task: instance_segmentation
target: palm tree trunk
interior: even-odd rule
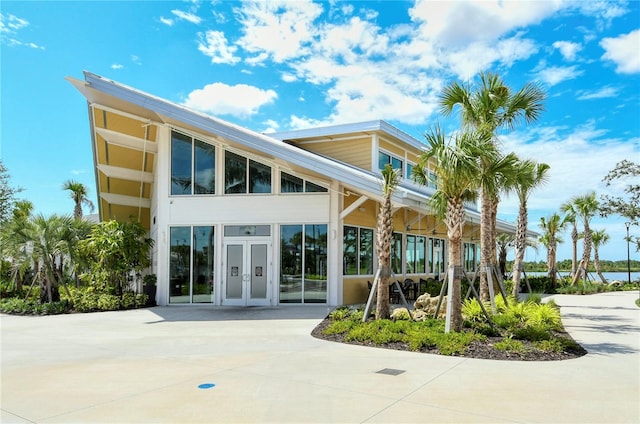
[[[461,309],[462,307],[461,293],[462,265],[461,251],[462,235],[462,230],[464,223],[464,207],[462,201],[454,199],[455,200],[449,200],[445,220],[448,229],[449,249],[449,271],[448,275],[449,281],[446,317],[445,332],[461,332],[463,323]]]
[[[555,237],[550,237],[548,250],[547,254],[548,272],[548,276],[551,280],[552,286],[555,289],[557,286],[557,277],[556,254],[556,242]]]
[[[489,295],[487,271],[488,267],[493,263],[492,259],[491,238],[491,203],[485,190],[481,192],[481,217],[480,234],[481,244],[480,267],[480,297],[482,301],[489,301]]]
[[[577,228],[575,224],[574,223],[571,236],[572,240],[572,267],[571,274],[572,278],[575,277],[577,269],[577,253],[578,233]]]
[[[601,271],[600,264],[599,255],[598,248],[594,249],[594,265],[596,272],[600,278],[603,284],[608,284],[608,282]]]
[[[517,299],[520,292],[520,287],[521,275],[520,271],[522,267],[526,247],[527,227],[527,212],[526,203],[520,205],[517,223],[515,246],[516,248],[515,257],[513,267],[513,295]]]

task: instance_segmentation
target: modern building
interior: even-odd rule
[[[414,138],[381,120],[269,134],[262,134],[176,104],[86,71],[83,80],[67,78],[87,98],[101,220],[140,220],[154,240],[151,271],[157,275],[157,304],[269,305],[310,303],[335,305],[365,302],[377,263],[375,249],[376,215],[382,197],[380,168],[388,163],[401,170],[403,178],[393,197],[394,216],[393,271],[398,279],[439,277],[445,273],[447,257],[446,226],[433,215],[428,202],[436,187],[415,185],[408,177],[425,146]],[[463,259],[467,271],[476,271],[479,247],[479,214],[476,205],[468,205]],[[515,232],[514,225],[499,221],[499,231]]]

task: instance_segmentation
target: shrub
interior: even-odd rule
[[[136,307],[136,294],[132,292],[128,291],[123,293],[121,301],[121,305],[123,309],[132,309]]]
[[[560,339],[554,338],[547,340],[543,340],[534,342],[534,347],[540,350],[547,352],[555,352],[559,353],[564,351],[564,343]]]
[[[102,294],[98,296],[97,306],[99,310],[108,311],[116,310],[120,309],[120,300],[117,296],[108,294]]]
[[[33,313],[36,305],[36,302],[32,300],[27,300],[16,298],[10,298],[0,301],[0,311],[11,314],[18,314]]]
[[[472,326],[478,324],[487,322],[487,319],[483,311],[480,302],[474,298],[465,300],[462,305],[462,311],[463,319]]]
[[[537,326],[546,331],[555,330],[559,330],[562,326],[560,313],[554,303],[553,305],[547,304],[537,304],[535,307],[529,308],[527,323],[531,325]]]
[[[136,294],[136,306],[140,308],[146,306],[149,300],[149,296],[148,295],[143,293],[138,293],[140,294]]]
[[[352,329],[356,324],[356,322],[351,320],[345,320],[343,321],[335,321],[330,324],[324,331],[323,329],[323,334],[329,335],[334,334],[342,334]]]
[[[522,353],[525,351],[525,347],[523,343],[519,340],[515,340],[509,337],[508,337],[495,344],[495,348],[501,351],[508,352],[518,353]]]
[[[329,318],[333,321],[338,321],[346,319],[351,313],[349,308],[345,306],[341,306],[332,311],[329,315]]]

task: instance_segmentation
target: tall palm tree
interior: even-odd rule
[[[513,267],[513,294],[517,299],[520,289],[520,270],[522,266],[527,245],[527,232],[528,218],[527,201],[532,191],[536,188],[546,183],[547,179],[547,173],[550,167],[544,163],[537,163],[532,160],[521,160],[517,167],[516,182],[514,189],[518,197],[520,203],[517,223],[515,243],[515,257]]]
[[[499,233],[496,237],[496,241],[498,261],[499,269],[503,279],[506,275],[506,264],[507,260],[508,248],[513,246],[515,239],[515,235],[510,233]]]
[[[557,286],[557,244],[562,243],[562,239],[559,234],[564,228],[567,222],[557,213],[553,213],[552,215],[540,218],[540,227],[543,231],[543,235],[539,238],[547,248],[547,276],[551,279],[552,285],[555,289]]]
[[[605,244],[609,241],[610,237],[603,228],[602,230],[592,231],[592,240],[594,251],[594,264],[595,270],[598,275],[603,283],[607,285],[607,281],[602,273],[600,265],[599,252],[599,247]]]
[[[88,188],[83,184],[79,182],[72,180],[68,180],[63,184],[63,189],[70,191],[70,196],[74,203],[74,219],[81,219],[83,215],[82,205],[88,206],[91,212],[95,209],[93,202],[87,197],[88,193]]]
[[[391,198],[399,182],[400,176],[398,170],[392,168],[388,163],[382,171],[382,193],[384,197],[380,209],[378,217],[376,247],[378,254],[378,271],[376,313],[376,319],[388,319],[390,315],[389,306],[389,284],[391,277],[391,248],[393,233],[393,227],[392,216],[393,212]]]
[[[11,281],[15,283],[16,291],[21,292],[26,272],[31,268],[31,259],[28,253],[28,247],[26,243],[25,232],[29,222],[33,209],[33,205],[30,201],[24,200],[20,200],[15,202],[10,219],[0,223],[0,257],[6,258],[10,258],[10,265],[12,276]]]
[[[572,226],[571,236],[572,244],[572,262],[571,275],[572,279],[575,276],[577,268],[577,246],[579,237],[579,233],[577,227],[577,214],[573,200],[563,203],[560,207],[561,212],[564,214],[563,220],[567,223],[570,223]]]
[[[461,85],[457,82],[450,83],[443,91],[440,96],[441,113],[445,116],[450,116],[455,108],[459,107],[463,125],[474,129],[492,138],[497,145],[497,132],[501,129],[511,130],[521,121],[527,124],[536,121],[544,109],[543,104],[546,95],[539,85],[531,83],[527,83],[519,90],[515,92],[509,88],[503,80],[495,73],[480,73],[479,80],[474,84]],[[494,265],[496,256],[494,250],[496,233],[497,205],[499,201],[499,184],[492,184],[488,181],[483,181],[481,188],[481,230],[480,291],[482,300],[488,299],[488,285],[486,273],[488,267]],[[485,167],[491,166],[492,161],[480,160]]]
[[[413,169],[413,177],[416,182],[423,185],[428,183],[428,164],[433,160],[433,170],[438,181],[438,186],[435,193],[431,199],[432,206],[439,217],[444,219],[446,225],[449,244],[449,263],[447,303],[445,332],[454,331],[458,332],[462,330],[461,296],[462,262],[462,237],[465,220],[464,202],[474,200],[477,196],[479,167],[476,158],[481,151],[491,147],[491,141],[489,137],[483,137],[482,133],[471,131],[461,132],[447,141],[438,127],[426,135],[428,150],[422,154],[418,163]]]
[[[572,282],[574,286],[581,277],[585,279],[591,255],[592,241],[592,236],[590,226],[590,222],[593,217],[599,210],[599,203],[596,197],[595,190],[582,196],[575,197],[570,201],[576,214],[576,217],[582,219],[583,229],[583,253],[576,272],[573,277]]]

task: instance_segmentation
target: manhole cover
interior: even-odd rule
[[[397,375],[401,374],[405,372],[405,370],[394,369],[390,368],[386,368],[375,372],[377,373],[389,375]]]

